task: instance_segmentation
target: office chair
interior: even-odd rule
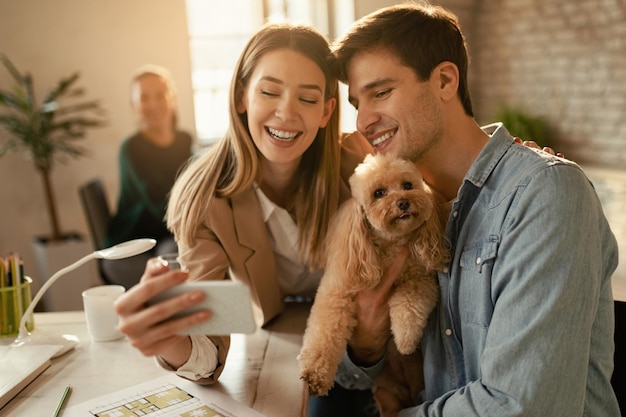
[[[104,187],[101,179],[97,178],[91,180],[79,187],[79,194],[83,210],[86,217],[94,250],[104,249],[104,243],[111,214],[108,204]],[[107,284],[111,283],[104,273],[102,267],[102,260],[98,259],[98,268],[101,279]]]

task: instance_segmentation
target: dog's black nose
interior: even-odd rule
[[[405,211],[410,207],[410,203],[409,200],[404,198],[405,199],[402,199],[398,200],[396,204],[399,209],[403,211]]]

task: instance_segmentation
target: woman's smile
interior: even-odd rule
[[[300,131],[295,131],[281,130],[265,126],[266,132],[275,139],[285,142],[289,142],[293,141],[303,133]]]

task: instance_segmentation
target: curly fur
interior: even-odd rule
[[[352,198],[343,204],[331,222],[327,243],[327,264],[308,321],[300,354],[301,378],[306,381],[311,395],[326,395],[333,384],[334,376],[353,330],[357,323],[355,316],[355,295],[361,290],[376,287],[393,257],[401,248],[409,246],[412,253],[395,285],[389,303],[392,335],[398,355],[389,354],[390,362],[379,383],[383,383],[407,403],[423,385],[420,366],[417,386],[409,387],[405,377],[401,387],[392,384],[394,370],[398,369],[398,363],[409,362],[403,355],[419,355],[418,345],[428,318],[438,299],[436,270],[444,267],[450,257],[443,243],[443,214],[439,210],[431,191],[426,185],[415,165],[411,162],[382,155],[368,155],[362,164],[358,166],[350,179]]]

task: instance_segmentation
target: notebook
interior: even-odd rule
[[[14,397],[40,374],[52,364],[50,358],[62,347],[57,345],[26,345],[17,347],[5,346],[0,346],[0,409]]]

